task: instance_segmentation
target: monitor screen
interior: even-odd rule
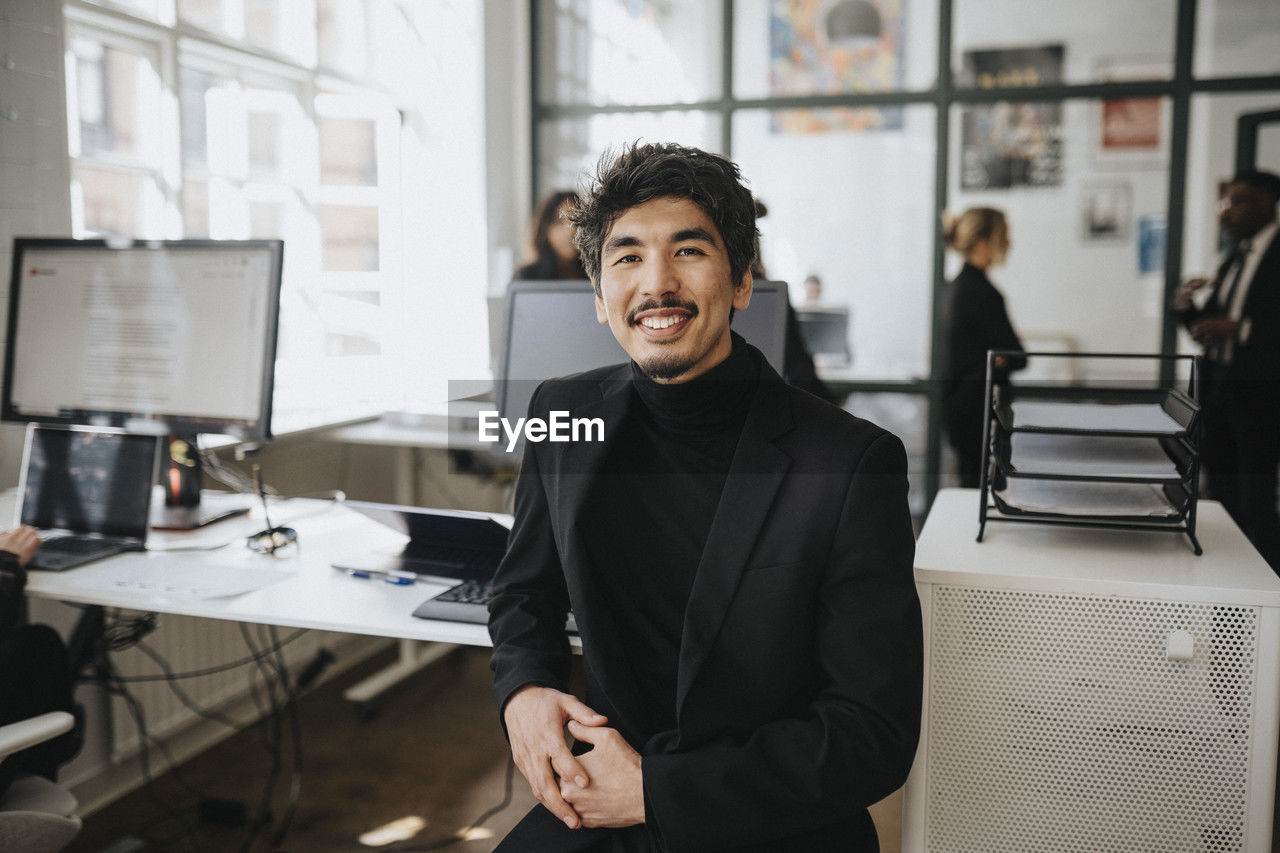
[[[546,379],[577,373],[597,367],[625,362],[628,357],[607,326],[596,320],[593,289],[588,281],[535,282],[515,281],[507,294],[502,355],[495,396],[500,415],[512,419],[525,416],[530,398],[538,383]],[[782,373],[785,345],[787,294],[785,282],[756,281],[748,308],[733,315],[732,328],[759,349],[774,368]]]
[[[282,241],[146,241],[117,246],[102,241],[17,238],[14,250],[2,408],[4,420],[142,426],[151,421],[173,433],[220,433],[258,441],[269,437],[282,255]]]
[[[812,310],[801,309],[796,312],[800,333],[806,349],[813,356],[835,356],[847,362],[851,355],[848,339],[849,313],[844,309],[834,309]]]
[[[19,522],[41,529],[56,529],[142,539],[146,537],[152,485],[155,479],[160,441],[158,436],[125,433],[116,429],[31,427],[28,432],[21,486]]]

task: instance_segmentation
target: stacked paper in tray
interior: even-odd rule
[[[1176,480],[1181,476],[1175,464],[1158,440],[1146,437],[1096,436],[1019,432],[1011,436],[1011,465],[1013,470],[1024,475],[1075,476],[1113,478],[1156,478]]]
[[[1059,431],[1070,430],[1104,433],[1129,433],[1145,435],[1175,435],[1185,432],[1184,428],[1157,403],[1145,404],[1116,404],[1046,401],[1027,401],[1016,403],[1014,425],[1018,430],[1043,429]]]

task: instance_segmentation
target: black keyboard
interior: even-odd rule
[[[481,581],[471,580],[457,585],[436,596],[434,600],[442,602],[458,602],[483,606],[487,608],[493,596],[493,585],[491,581]]]
[[[482,624],[488,624],[488,607],[494,593],[492,581],[471,580],[460,583],[424,602],[412,614],[419,618]],[[569,614],[566,629],[573,634],[578,631],[573,615]]]
[[[81,555],[97,553],[101,551],[119,547],[118,543],[91,538],[83,538],[67,536],[59,536],[43,540],[39,549],[42,553],[51,554]]]
[[[93,560],[129,550],[140,550],[139,545],[117,540],[72,535],[51,537],[42,541],[40,546],[29,565],[31,568],[57,571],[74,567]]]

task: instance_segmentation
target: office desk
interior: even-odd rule
[[[152,551],[119,555],[64,572],[31,571],[27,587],[28,595],[78,603],[163,612],[209,618],[396,638],[479,645],[489,645],[486,626],[417,619],[410,614],[420,602],[448,587],[426,582],[400,587],[379,581],[354,578],[330,567],[333,560],[372,549],[398,550],[406,538],[354,511],[327,502],[297,499],[273,503],[272,523],[294,527],[299,533],[298,545],[289,547],[279,556],[257,554],[244,547],[244,537],[263,528],[260,510],[249,516],[226,520],[191,533],[153,533],[150,544],[157,549],[172,545],[231,543],[216,550]],[[138,565],[213,572],[228,569],[258,571],[272,575],[273,582],[259,589],[226,597],[196,598],[153,590],[129,588],[92,588],[84,586],[85,572],[103,576]],[[0,498],[0,518],[12,503],[12,494]],[[509,525],[507,517],[494,516],[498,520]]]
[[[1270,850],[1280,701],[1280,582],[1216,501],[1200,502],[1197,530],[1205,553],[1197,558],[1185,538],[1168,533],[1001,524],[977,544],[979,491],[947,488],[939,493],[917,543],[915,575],[924,614],[925,670],[921,742],[904,794],[904,850]]]
[[[257,554],[244,547],[245,537],[264,528],[260,510],[187,533],[154,532],[149,543],[152,548],[230,543],[215,550],[156,550],[118,555],[64,572],[30,572],[27,589],[30,596],[78,603],[251,623],[351,633],[400,640],[398,662],[347,689],[343,695],[352,702],[367,703],[393,685],[423,669],[459,645],[489,646],[487,626],[413,618],[412,611],[426,599],[446,589],[448,585],[420,582],[406,587],[352,577],[331,567],[332,561],[370,551],[398,551],[407,538],[347,508],[322,501],[294,499],[272,503],[272,524],[292,526],[299,534],[298,544],[287,548],[278,556]],[[169,567],[180,573],[232,571],[270,574],[273,582],[259,589],[217,598],[199,598],[152,589],[111,586],[106,582],[137,569],[162,569]],[[14,493],[0,494],[0,517],[12,517]],[[495,514],[491,516],[508,527],[511,517]],[[105,582],[86,587],[89,578]]]

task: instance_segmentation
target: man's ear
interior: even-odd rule
[[[609,321],[605,303],[602,297],[598,293],[595,298],[595,307],[597,320],[601,324],[608,324]]]
[[[751,271],[747,270],[734,290],[734,295],[732,305],[735,310],[743,310],[747,308],[749,304],[753,290],[753,277]]]

